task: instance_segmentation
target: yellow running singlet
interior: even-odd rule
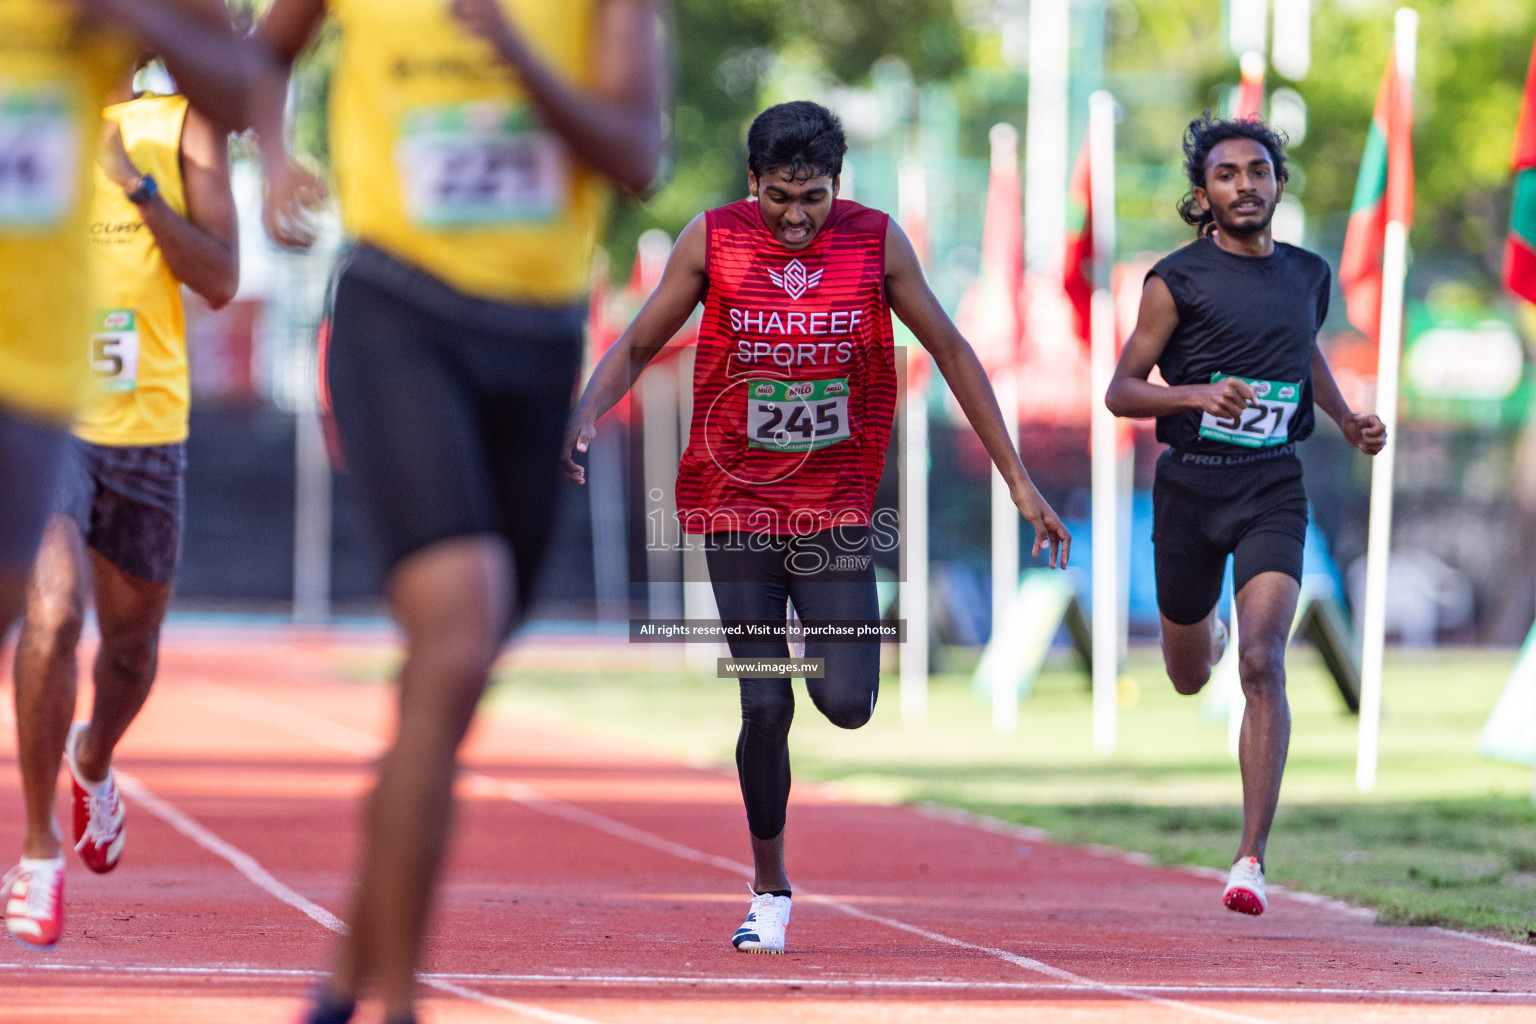
[[[100,112],[110,86],[127,72],[132,52],[123,40],[81,32],[70,9],[59,0],[0,0],[0,407],[52,422],[67,422],[83,389],[86,361],[82,339],[89,314],[86,251],[86,219]]]
[[[153,235],[141,217],[140,211],[98,165],[90,211],[91,331],[78,342],[89,351],[92,388],[77,419],[74,433],[88,442],[105,445],[156,445],[180,442],[187,437],[189,390],[184,318],[179,281],[173,276]],[[119,124],[129,157],[140,173],[154,177],[161,196],[178,215],[188,215],[180,155],[181,136],[188,106],[184,96],[145,96],[107,107],[102,116]]]
[[[490,44],[473,36],[451,17],[443,0],[329,0],[341,28],[341,49],[331,97],[334,164],[343,218],[348,233],[438,277],[460,291],[487,299],[562,305],[578,298],[587,288],[593,244],[607,210],[609,186],[577,160],[555,134],[543,128],[514,74],[497,60]],[[499,0],[510,20],[542,58],[578,87],[591,84],[590,53],[594,0]]]

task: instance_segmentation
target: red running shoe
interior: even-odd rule
[[[54,948],[61,938],[63,925],[63,904],[64,858],[60,856],[49,860],[24,859],[0,879],[0,891],[6,899],[5,920],[8,932],[20,945],[45,952]]]
[[[84,784],[76,759],[75,749],[88,723],[75,723],[70,729],[66,744],[66,758],[71,776],[74,832],[77,840],[75,849],[84,864],[93,872],[105,873],[115,869],[125,841],[125,809],[110,768],[105,780],[98,784]]]

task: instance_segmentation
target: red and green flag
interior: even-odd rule
[[[1534,47],[1525,85],[1512,159],[1512,164],[1515,175],[1509,232],[1507,236],[1504,255],[1503,281],[1509,291],[1531,302],[1536,302],[1536,49]]]
[[[1383,285],[1382,264],[1386,224],[1395,219],[1411,226],[1414,200],[1414,184],[1411,140],[1412,118],[1412,96],[1404,86],[1394,47],[1389,58],[1374,109],[1349,218],[1339,274],[1350,323],[1373,340],[1379,339]]]
[[[1069,182],[1066,243],[1063,267],[1063,287],[1071,303],[1076,334],[1086,345],[1090,340],[1090,318],[1091,300],[1094,289],[1094,252],[1089,135],[1085,135]]]
[[[1253,51],[1245,52],[1240,61],[1240,83],[1234,95],[1233,114],[1234,118],[1240,120],[1261,119],[1265,93],[1265,77],[1266,65],[1262,55]]]

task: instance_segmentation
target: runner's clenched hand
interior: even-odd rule
[[[562,467],[567,477],[578,484],[585,484],[585,468],[572,459],[573,452],[586,453],[595,437],[596,433],[595,423],[589,419],[572,418],[562,450]]]
[[[323,181],[313,172],[291,160],[287,160],[274,167],[267,167],[267,193],[263,211],[263,221],[269,235],[276,244],[289,249],[307,249],[315,242],[316,232],[311,213],[324,201],[327,191]]]
[[[1207,384],[1191,385],[1197,409],[1228,420],[1239,415],[1254,402],[1256,396],[1251,386],[1233,376]]]
[[[449,7],[450,12],[467,30],[489,42],[500,52],[506,53],[513,41],[513,29],[496,0],[452,0]]]
[[[1031,551],[1032,557],[1038,556],[1042,550],[1048,549],[1048,563],[1051,568],[1067,568],[1072,537],[1057,515],[1031,482],[1027,482],[1014,489],[1011,497],[1022,516],[1034,527],[1035,539]]]
[[[1349,443],[1368,455],[1375,455],[1383,449],[1387,437],[1385,425],[1376,414],[1349,413],[1340,424],[1341,429]]]
[[[126,191],[131,191],[141,176],[127,152],[119,123],[105,118],[102,123],[98,151],[98,162],[107,178]]]

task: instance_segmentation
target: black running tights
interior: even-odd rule
[[[707,561],[721,621],[726,624],[745,620],[784,622],[790,600],[804,626],[835,620],[877,621],[879,613],[869,529],[840,527],[804,537],[779,537],[718,533],[707,537]],[[795,707],[791,681],[783,678],[743,678],[739,681],[742,722],[735,755],[751,833],[759,839],[773,839],[783,830],[791,782],[787,739]],[[805,658],[825,658],[825,677],[806,681],[813,704],[832,723],[845,729],[858,729],[870,719],[878,696],[880,645],[878,639],[836,641],[811,637],[806,642]],[[729,646],[734,659],[788,657],[790,652],[783,635],[761,638],[733,637]]]

